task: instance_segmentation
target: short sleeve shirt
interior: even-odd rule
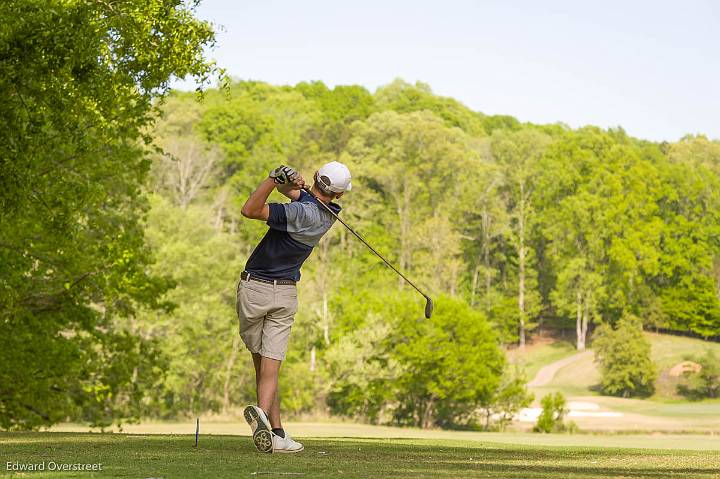
[[[251,274],[267,279],[289,279],[300,281],[300,268],[325,233],[330,229],[335,219],[318,201],[305,191],[301,191],[298,200],[283,204],[270,203],[267,224],[270,228],[250,256],[244,269]],[[342,210],[339,205],[331,202],[328,207],[337,214]]]

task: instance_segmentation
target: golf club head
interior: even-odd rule
[[[431,318],[433,311],[434,306],[432,301],[431,298],[430,298],[426,296],[425,316],[427,319]]]

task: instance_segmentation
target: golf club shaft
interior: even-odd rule
[[[364,244],[389,267],[404,279],[409,284],[423,296],[429,300],[430,298],[393,265],[389,262],[374,248],[332,210],[329,206],[322,201],[308,188],[303,189],[314,198],[331,214],[339,221],[357,238]]]

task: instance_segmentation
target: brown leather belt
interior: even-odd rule
[[[246,271],[241,272],[241,280],[250,280],[268,284],[281,285],[295,285],[296,281],[288,279],[279,279],[275,280],[267,279],[252,275]]]

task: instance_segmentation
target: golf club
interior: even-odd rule
[[[429,319],[431,317],[433,310],[433,303],[431,298],[421,290],[401,272],[389,262],[375,249],[334,212],[311,191],[309,187],[305,186],[303,189],[314,198],[331,214],[341,223],[357,238],[366,246],[388,266],[400,276],[426,299],[425,312],[425,317]]]

